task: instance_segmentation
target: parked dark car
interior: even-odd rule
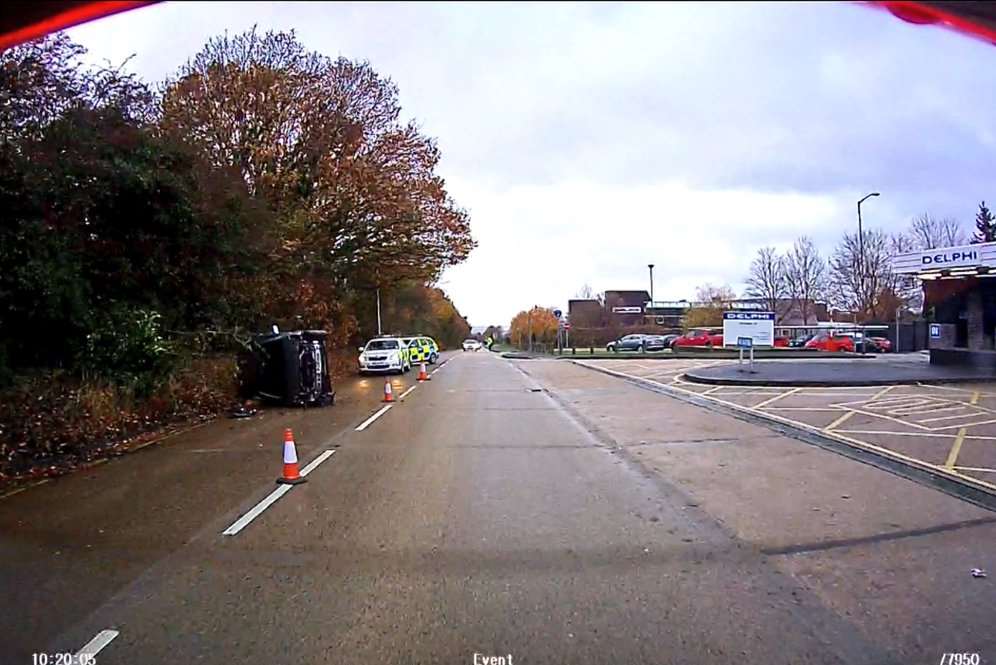
[[[801,335],[794,338],[789,342],[788,346],[792,348],[804,348],[809,341],[816,335],[814,334],[804,334],[806,335]]]
[[[644,337],[643,344],[643,350],[648,352],[655,351],[662,351],[669,348],[669,344],[666,340],[664,336],[656,335],[648,335]]]
[[[614,341],[607,343],[606,348],[610,351],[614,352],[625,351],[639,351],[643,350],[644,340],[647,336],[642,334],[626,335]]]
[[[670,348],[675,340],[681,336],[678,334],[668,334],[662,336],[667,347]]]

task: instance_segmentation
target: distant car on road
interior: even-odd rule
[[[672,348],[689,347],[705,347],[710,348],[723,346],[723,333],[708,329],[692,329],[687,333],[676,338],[672,343]]]
[[[647,335],[639,334],[629,334],[610,342],[606,346],[607,350],[612,352],[627,351],[641,351],[644,347],[644,341]]]
[[[482,347],[481,342],[475,339],[466,339],[462,344],[463,351],[479,351]]]
[[[855,346],[853,338],[843,333],[822,332],[815,335],[805,344],[805,348],[831,352],[838,352],[843,351],[850,352],[854,352]]]
[[[380,337],[369,340],[365,347],[360,348],[360,354],[358,360],[360,374],[380,372],[395,372],[399,374],[405,373],[411,369],[411,362],[408,347],[401,339],[392,337]]]

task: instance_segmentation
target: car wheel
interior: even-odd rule
[[[711,341],[707,341],[709,342],[706,342],[705,347],[708,349],[712,349],[713,345]]]

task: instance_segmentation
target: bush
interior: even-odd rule
[[[107,380],[130,388],[139,396],[149,395],[169,374],[174,364],[176,356],[162,332],[159,313],[151,310],[119,307],[109,310],[104,316],[99,318],[95,329],[87,334],[78,363],[85,376]]]

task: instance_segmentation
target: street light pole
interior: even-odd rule
[[[654,291],[653,272],[654,264],[648,264],[650,279],[650,295],[651,307],[653,307],[654,299]]]
[[[377,321],[377,332],[378,336],[382,336],[381,315],[380,290],[379,286],[376,290]]]
[[[866,309],[864,300],[866,296],[865,291],[865,263],[861,209],[861,204],[869,198],[881,196],[879,192],[872,192],[859,199],[857,203],[858,225],[859,257],[859,292],[862,308]],[[865,335],[863,330],[862,335],[862,354],[865,350]],[[862,321],[866,316],[866,311],[862,311]]]

